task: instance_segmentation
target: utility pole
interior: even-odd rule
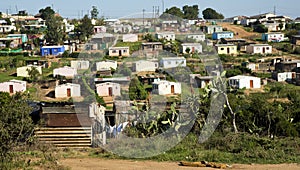
[[[274,6],[274,15],[276,15],[276,6]]]
[[[162,0],[162,12],[163,14],[165,9],[164,6],[164,0]]]
[[[143,11],[143,27],[144,25],[144,17],[145,9],[141,10]]]

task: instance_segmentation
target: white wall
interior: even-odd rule
[[[112,95],[115,96],[119,96],[121,95],[121,91],[120,84],[116,83],[106,82],[108,83],[101,83],[96,85],[96,90],[98,95],[101,96],[109,96],[109,89],[111,86],[112,90]]]
[[[67,94],[67,89],[69,88],[71,91],[71,97],[77,97],[81,96],[80,87],[80,85],[78,84],[66,83],[68,84],[63,84],[55,87],[55,97],[58,98],[64,97],[68,97]]]
[[[137,61],[133,63],[133,71],[137,72],[142,71],[155,71],[156,69],[157,67],[158,69],[158,64],[157,62],[153,62],[144,60],[139,60],[141,61]]]
[[[174,87],[174,94],[181,94],[181,83],[177,82],[161,81],[158,82],[154,82],[152,85],[153,88],[152,91],[154,94],[165,95],[172,94],[171,91],[172,84]]]

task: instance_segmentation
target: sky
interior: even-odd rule
[[[218,12],[222,13],[226,18],[241,15],[250,16],[274,11],[274,6],[277,15],[285,15],[294,18],[300,16],[300,0],[1,0],[0,5],[0,11],[3,13],[16,13],[17,10],[25,10],[30,14],[37,14],[40,9],[50,6],[64,18],[80,18],[87,13],[90,14],[91,6],[96,6],[99,12],[99,16],[103,16],[106,18],[118,18],[131,15],[135,13],[142,13],[144,8],[145,13],[153,11],[153,6],[159,6],[160,13],[162,8],[170,8],[174,6],[179,7],[181,10],[184,5],[199,5],[199,17],[202,17],[202,11],[209,7],[214,9]]]

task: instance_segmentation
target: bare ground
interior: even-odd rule
[[[216,168],[198,167],[187,167],[179,166],[179,162],[162,162],[146,161],[124,160],[113,159],[93,158],[70,158],[66,159],[63,159],[58,162],[64,166],[70,167],[73,170],[118,170],[116,169],[125,170],[153,170],[151,169],[160,170],[175,170],[173,169],[180,170],[211,170]],[[239,170],[281,170],[285,169],[290,170],[300,170],[300,164],[250,164],[252,165],[246,164],[233,164],[232,167],[226,169]]]

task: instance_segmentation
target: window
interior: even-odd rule
[[[127,50],[123,50],[123,52],[127,52]]]
[[[116,50],[112,50],[112,53],[116,53]]]
[[[224,48],[220,48],[220,50],[224,50]]]
[[[168,60],[168,64],[171,64],[170,60],[169,62]]]
[[[269,50],[269,47],[266,47],[266,50]]]

